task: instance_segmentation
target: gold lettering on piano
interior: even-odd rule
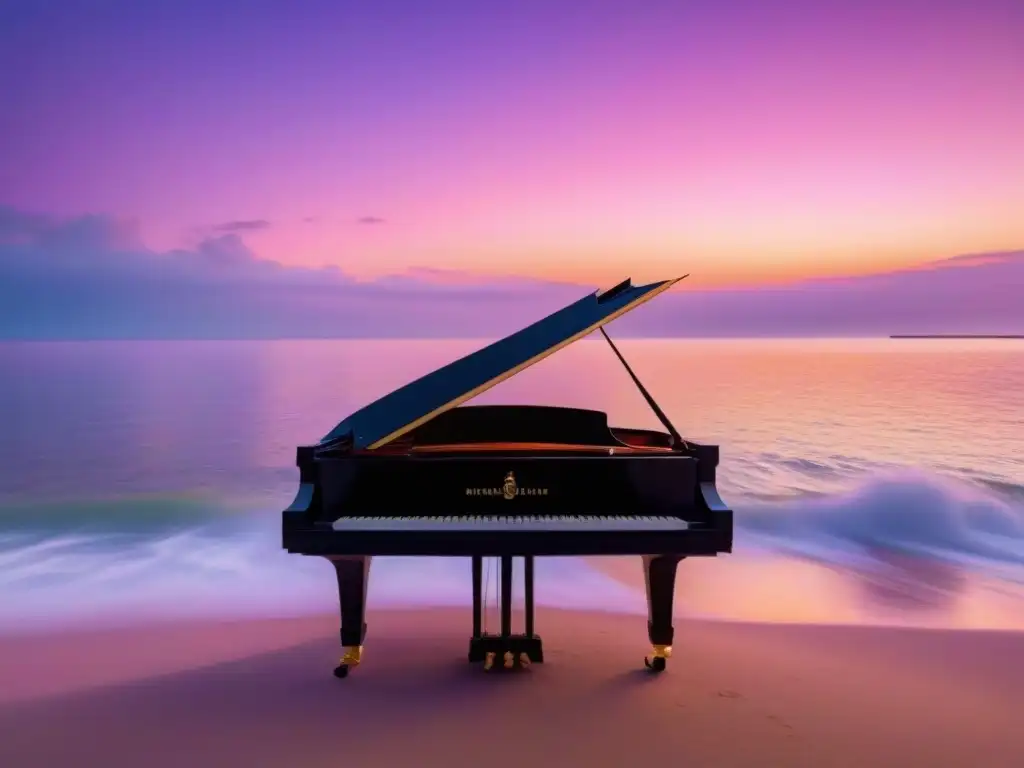
[[[525,487],[517,484],[514,474],[511,470],[506,475],[503,483],[500,487],[484,488],[466,488],[464,493],[468,496],[500,496],[507,500],[513,499],[519,496],[547,496],[549,492],[547,488]]]

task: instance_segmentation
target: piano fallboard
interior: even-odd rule
[[[637,455],[545,456],[538,455],[388,456],[325,457],[316,459],[316,481],[320,489],[322,510],[319,521],[347,516],[426,516],[619,514],[633,509],[648,515],[667,515],[685,518],[688,510],[696,511],[697,460],[687,455],[650,453]]]

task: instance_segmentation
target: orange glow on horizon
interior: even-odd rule
[[[911,268],[961,254],[1009,251],[1024,247],[1024,223],[1015,231],[1008,225],[1001,236],[967,231],[958,236],[933,233],[923,243],[910,237],[865,239],[860,243],[810,242],[808,238],[768,239],[760,246],[749,238],[734,237],[731,241],[665,236],[660,244],[652,237],[641,240],[587,238],[590,242],[567,238],[563,244],[521,234],[516,241],[501,238],[474,243],[416,241],[415,233],[373,232],[357,246],[339,246],[342,235],[331,231],[307,232],[305,227],[283,228],[246,238],[256,255],[290,266],[336,266],[360,281],[428,269],[439,271],[437,281],[448,282],[443,272],[451,272],[453,282],[460,273],[484,279],[514,277],[593,286],[609,285],[629,275],[638,283],[691,273],[688,286],[707,288],[780,285],[816,278],[852,277]]]

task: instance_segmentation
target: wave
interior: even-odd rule
[[[279,546],[279,511],[289,499],[285,489],[280,498],[218,500],[212,497],[169,495],[73,503],[48,503],[0,509],[0,627],[2,631],[109,616],[288,616],[335,610],[337,596],[329,564],[319,559],[287,555]],[[1024,506],[1019,487],[1004,484],[998,491],[991,486],[905,470],[877,475],[848,490],[832,493],[806,492],[770,499],[726,495],[736,508],[736,557],[766,551],[844,566],[857,566],[895,551],[968,566],[1024,574]],[[466,605],[470,601],[468,563],[461,559],[380,558],[375,563],[369,592],[376,605]],[[628,612],[644,609],[642,594],[576,559],[552,558],[538,561],[539,604]]]
[[[0,632],[30,631],[36,628],[101,621],[105,623],[172,617],[284,617],[336,611],[336,588],[330,564],[320,558],[305,558],[287,554],[280,548],[278,512],[266,510],[244,521],[218,522],[190,529],[156,531],[147,536],[116,533],[40,535],[25,531],[0,537]],[[434,558],[375,558],[371,574],[370,597],[375,605],[404,607],[466,605],[471,603],[469,563],[466,559]],[[537,563],[537,578],[546,584],[537,594],[538,605],[629,612],[642,605],[635,591],[573,558],[545,558]],[[489,564],[487,582],[491,604],[497,597],[497,569]]]
[[[0,531],[38,535],[125,536],[147,536],[192,529],[245,517],[266,503],[265,499],[238,498],[230,499],[199,493],[152,493],[125,495],[109,498],[74,499],[16,500],[0,503]]]
[[[844,555],[870,557],[873,551],[888,550],[963,563],[1024,566],[1024,487],[1004,482],[998,484],[973,482],[906,469],[881,473],[850,490],[828,495],[812,494],[737,505],[737,528],[747,535],[748,542],[818,559],[841,559]]]

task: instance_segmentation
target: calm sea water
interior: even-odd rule
[[[1012,341],[767,340],[622,340],[619,346],[684,436],[722,446],[719,489],[737,511],[737,552],[731,556],[684,566],[678,601],[683,612],[775,620],[876,621],[973,626],[1022,626],[1024,620],[1024,343]],[[0,343],[0,628],[12,629],[87,618],[200,613],[278,615],[334,608],[331,567],[320,560],[287,555],[279,549],[279,513],[296,491],[295,445],[316,441],[344,416],[374,398],[481,345],[474,341],[357,341]],[[478,398],[477,402],[571,405],[605,410],[616,425],[659,426],[604,342],[587,340],[561,352]],[[642,597],[621,564],[554,559],[539,564],[538,600],[551,604],[630,611],[644,609]],[[375,564],[371,591],[376,604],[468,602],[468,565],[462,561],[393,559]]]

